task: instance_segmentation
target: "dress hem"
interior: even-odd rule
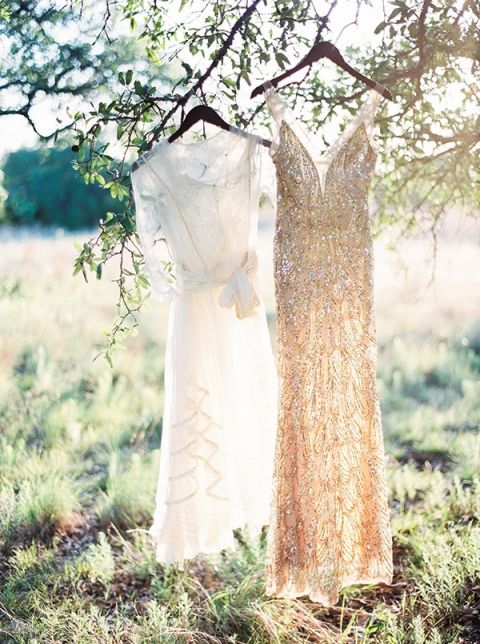
[[[157,528],[153,525],[148,531],[154,545],[156,561],[167,565],[176,564],[180,564],[193,559],[199,556],[206,556],[219,553],[224,550],[231,549],[235,547],[234,531],[239,529],[246,530],[250,536],[257,536],[269,522],[263,522],[259,524],[243,524],[232,526],[229,530],[229,534],[219,538],[214,545],[202,547],[193,554],[177,555],[173,554],[170,556],[164,554],[168,546],[164,543],[157,541]]]
[[[333,606],[339,601],[340,594],[343,590],[350,586],[359,584],[374,585],[382,583],[388,585],[392,583],[393,579],[393,575],[381,575],[376,577],[346,578],[340,582],[339,589],[334,599],[323,593],[317,594],[309,588],[302,592],[283,590],[275,590],[272,585],[266,587],[266,596],[275,596],[290,599],[295,599],[303,597],[307,597],[312,601],[327,606]]]

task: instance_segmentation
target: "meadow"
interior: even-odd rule
[[[263,594],[265,533],[252,540],[238,530],[235,550],[193,560],[183,568],[158,564],[146,532],[152,517],[162,426],[164,348],[167,306],[149,301],[142,312],[138,334],[115,357],[112,369],[103,358],[93,360],[115,313],[114,266],[101,279],[72,277],[74,242],[83,236],[2,235],[0,245],[0,643],[72,643],[185,644],[323,642],[327,643],[470,644],[480,643],[480,273],[478,269],[479,227],[453,213],[439,236],[435,272],[432,282],[432,245],[427,236],[396,242],[394,252],[383,237],[376,242],[376,295],[378,346],[378,375],[388,466],[394,545],[395,576],[392,586],[348,587],[336,607],[328,609],[304,600],[269,598]],[[275,340],[271,267],[271,227],[264,225],[261,237],[261,283]]]

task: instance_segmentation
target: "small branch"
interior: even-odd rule
[[[177,103],[164,117],[159,127],[160,131],[164,129],[169,120],[178,109],[184,106],[191,96],[195,94],[203,85],[217,66],[218,66],[225,56],[232,44],[236,34],[245,22],[247,22],[261,0],[254,0],[244,13],[237,19],[224,43],[215,56],[206,71],[200,77],[187,93],[181,97]]]
[[[421,79],[424,68],[424,55],[425,33],[425,23],[428,10],[431,5],[431,0],[424,0],[419,19],[418,36],[418,48],[419,70],[416,86],[415,101],[421,97]]]

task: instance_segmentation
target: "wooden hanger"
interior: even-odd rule
[[[267,147],[271,146],[271,141],[268,140],[240,129],[228,123],[212,108],[206,105],[201,105],[195,107],[189,111],[178,130],[171,135],[167,140],[171,143],[181,136],[200,120],[217,126],[225,130],[238,133],[247,137],[251,137]]]
[[[278,83],[303,68],[307,66],[311,67],[314,63],[323,58],[327,58],[355,78],[361,81],[372,89],[376,89],[380,94],[389,100],[393,100],[391,92],[386,88],[365,76],[353,68],[346,62],[338,49],[333,43],[323,41],[314,45],[306,57],[291,69],[286,71],[269,81],[275,88]],[[256,96],[265,91],[267,82],[264,82],[253,90],[251,94],[251,98]]]
[[[201,121],[215,125],[225,130],[230,130],[230,125],[212,108],[206,105],[199,105],[189,111],[179,127],[167,140],[171,143],[177,139],[190,129],[198,122]]]
[[[227,131],[235,132],[246,137],[255,139],[259,143],[267,147],[271,147],[271,141],[242,130],[228,123],[212,108],[206,105],[200,105],[193,108],[189,111],[179,127],[173,134],[168,137],[168,142],[172,143],[194,126],[197,122],[201,121],[215,125]],[[150,150],[132,164],[131,172],[134,172],[148,156],[151,151]]]

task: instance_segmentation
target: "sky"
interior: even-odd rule
[[[362,7],[357,25],[351,24],[342,32],[343,27],[355,18],[352,10],[357,4],[349,0],[340,0],[332,15],[331,24],[332,33],[327,37],[338,45],[340,49],[348,45],[362,45],[377,37],[373,34],[375,26],[383,19],[384,11],[384,4],[387,14],[392,10],[389,2],[380,0],[372,0],[371,7]],[[23,117],[13,115],[0,118],[0,157],[11,151],[21,148],[35,145],[37,141],[37,136]],[[35,122],[43,133],[48,134],[56,128],[55,115],[57,111],[55,102],[48,97],[38,101],[31,112]],[[335,76],[334,65],[326,61],[321,61],[316,67],[316,74],[321,70],[322,75],[326,78]],[[62,111],[68,103],[72,112],[89,106],[80,98],[72,97],[64,105],[59,106]],[[129,34],[129,28],[126,22],[121,23],[117,21],[111,35]],[[244,86],[240,90],[239,101],[249,100],[250,87]],[[319,13],[323,14],[326,3],[317,0],[316,4]],[[65,37],[72,41],[76,38],[73,29],[71,33],[66,33]],[[85,2],[86,10],[88,10],[88,2]]]

